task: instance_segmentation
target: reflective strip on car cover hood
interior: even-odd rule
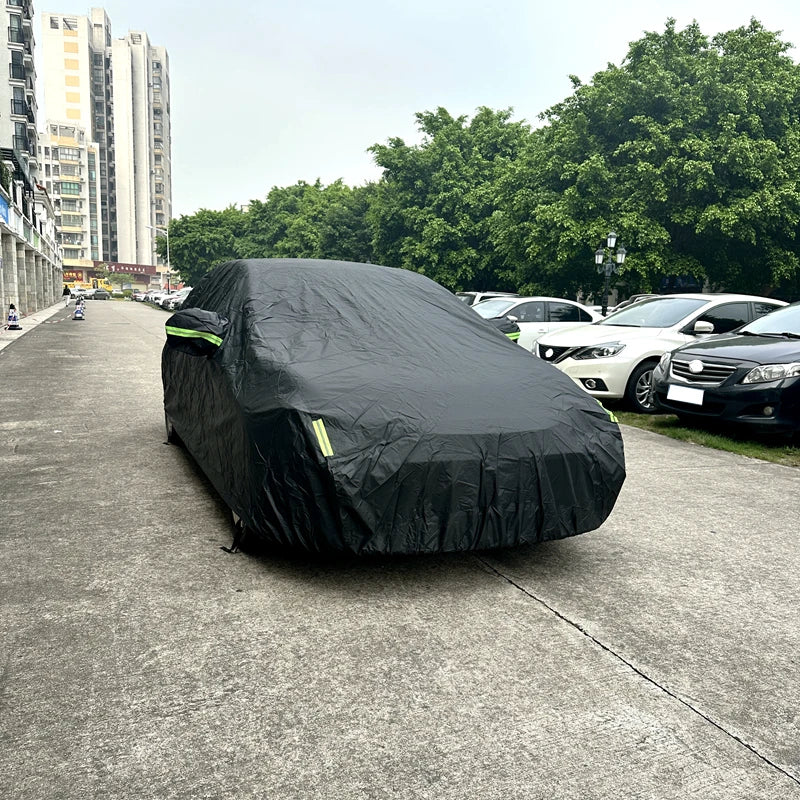
[[[333,456],[333,451],[324,423],[322,419],[312,420],[312,425],[316,434],[319,445],[322,452],[323,456],[328,457]]]

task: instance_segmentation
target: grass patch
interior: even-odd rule
[[[792,441],[789,436],[779,437],[759,436],[749,432],[727,431],[723,432],[709,428],[688,426],[681,423],[675,415],[667,414],[646,415],[613,409],[620,423],[662,434],[675,439],[730,452],[787,466],[800,467],[800,440],[796,437]]]

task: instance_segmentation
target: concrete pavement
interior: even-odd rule
[[[140,303],[88,302],[85,322],[70,322],[62,305],[0,352],[0,487],[0,797],[10,800],[53,798],[504,798],[704,798],[800,798],[800,652],[797,470],[701,448],[630,428],[624,429],[629,476],[614,512],[600,530],[571,539],[496,553],[329,562],[226,554],[232,531],[225,508],[184,451],[164,443],[159,364],[166,314]]]

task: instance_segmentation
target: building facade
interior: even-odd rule
[[[5,68],[0,67],[0,190],[0,297],[4,312],[12,302],[23,316],[51,304],[61,293],[61,255],[55,236],[54,210],[44,186],[39,183],[37,132],[36,74],[34,63],[33,8],[29,0],[7,0],[4,10],[6,23],[0,31],[0,60],[6,60]]]
[[[101,214],[99,168],[99,146],[87,137],[86,131],[81,126],[49,121],[39,138],[39,158],[41,181],[53,203],[58,236],[62,249],[64,269],[70,269],[91,267],[95,261],[101,260]]]
[[[166,227],[171,217],[171,135],[168,55],[165,48],[152,46],[145,32],[130,32],[122,39],[113,39],[109,18],[102,8],[93,8],[87,17],[51,12],[42,13],[42,45],[44,76],[44,99],[49,119],[82,126],[90,140],[96,143],[100,206],[98,259],[143,264],[156,264],[155,241],[158,228]]]

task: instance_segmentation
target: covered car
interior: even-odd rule
[[[322,553],[421,553],[496,548],[570,536],[598,528],[612,510],[625,477],[623,444],[617,423],[602,406],[551,365],[531,357],[444,288],[416,272],[370,264],[299,259],[229,261],[206,275],[167,322],[162,371],[168,437],[181,440],[240,522],[243,537],[268,545]]]

